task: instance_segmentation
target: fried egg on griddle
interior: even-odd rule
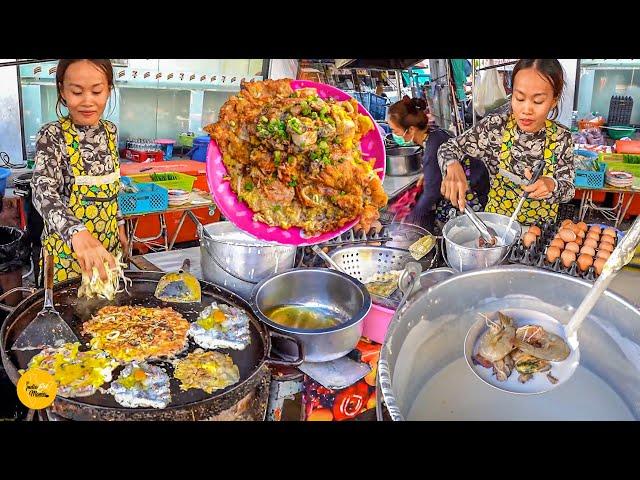
[[[200,346],[207,349],[218,349],[229,348],[239,350],[244,349],[250,342],[250,336],[249,317],[246,312],[238,308],[214,302],[201,312],[197,321],[192,323],[188,331],[188,335]]]
[[[118,366],[118,362],[105,351],[99,350],[79,351],[80,342],[65,344],[58,348],[50,347],[46,348],[32,358],[28,364],[28,369],[37,368],[47,371],[54,377],[58,385],[57,395],[69,398],[93,395],[100,386],[107,382],[111,381],[113,370]]]
[[[167,373],[160,367],[143,362],[134,362],[124,367],[117,379],[112,383],[108,393],[112,394],[117,402],[125,407],[134,408],[143,407],[164,408],[171,402],[170,385],[170,379]]]

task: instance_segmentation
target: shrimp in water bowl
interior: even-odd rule
[[[481,314],[488,328],[481,336],[477,342],[476,352],[471,358],[473,363],[492,370],[493,375],[498,382],[506,382],[514,370],[519,374],[518,381],[523,384],[532,379],[536,373],[546,373],[549,382],[555,384],[558,380],[550,373],[554,362],[561,362],[567,359],[571,352],[569,345],[561,336],[546,330],[542,326],[526,324],[519,327],[511,317],[501,312],[497,312],[497,321]]]

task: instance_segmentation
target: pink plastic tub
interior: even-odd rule
[[[395,311],[375,304],[372,304],[371,308],[363,320],[363,331],[362,336],[366,337],[373,341],[381,344],[384,343],[385,336]]]

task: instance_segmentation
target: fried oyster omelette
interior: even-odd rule
[[[358,113],[356,100],[338,101],[332,98],[321,99],[315,88],[291,89],[290,79],[242,82],[240,93],[230,98],[221,108],[218,121],[204,128],[218,144],[228,171],[231,188],[254,213],[254,220],[283,228],[300,227],[309,237],[334,230],[359,217],[358,226],[367,230],[379,217],[379,209],[386,205],[387,197],[374,167],[375,159],[364,160],[360,147],[360,139],[375,127],[369,117]]]
[[[151,308],[139,306],[106,306],[101,309],[88,321],[83,323],[82,333],[91,335],[90,344],[91,348],[104,350],[121,363],[166,357],[171,357],[185,350],[188,346],[187,333],[190,324],[182,315],[171,308]]]
[[[240,375],[238,367],[234,364],[230,355],[215,351],[206,351],[199,348],[190,353],[184,358],[174,361],[174,376],[180,383],[180,389],[184,391],[194,388],[202,389],[209,394],[216,390],[223,389],[240,381]]]

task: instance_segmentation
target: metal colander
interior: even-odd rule
[[[407,250],[389,247],[367,246],[356,246],[337,249],[329,254],[333,261],[349,275],[364,283],[375,275],[389,272],[393,270],[403,270],[407,262],[415,262],[415,260]],[[397,308],[402,296],[399,288],[388,297],[384,297],[373,294],[371,296],[373,303],[393,309]],[[435,263],[437,256],[437,242],[432,251],[420,260],[423,271],[432,267]]]

